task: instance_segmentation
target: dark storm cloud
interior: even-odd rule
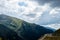
[[[47,3],[50,3],[52,7],[60,7],[60,0],[33,0],[39,3],[41,5],[43,5]]]

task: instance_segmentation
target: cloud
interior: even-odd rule
[[[60,22],[60,6],[59,8],[60,5],[57,3],[60,3],[58,0],[37,0],[33,1],[27,0],[0,0],[0,14],[7,14],[5,15],[13,16],[20,19],[24,20],[28,22],[35,23],[41,25],[45,25],[43,26],[49,25],[50,27],[54,24],[57,24],[55,26],[59,24],[60,24],[59,20]],[[55,28],[57,27],[52,27]],[[37,1],[37,2],[36,3],[36,1]],[[53,7],[54,7],[54,8],[53,9]],[[58,26],[58,28],[59,28],[59,27]]]
[[[37,22],[40,22],[37,24],[44,25],[45,25],[57,23],[60,21],[60,14],[59,16],[60,12],[60,9],[58,8],[53,9],[48,11],[43,12],[43,13],[40,18],[39,17]]]
[[[24,2],[19,2],[18,4],[21,6],[26,6],[28,5]]]
[[[56,30],[60,28],[60,24],[56,23],[56,24],[45,25],[43,26],[50,27],[56,29]]]
[[[40,3],[38,4],[43,5],[47,3],[50,3],[52,7],[60,7],[60,0],[35,0],[33,0],[38,2],[36,3]]]
[[[35,14],[34,15],[37,13],[34,14],[34,12],[33,12],[36,7],[38,6],[38,4],[34,2],[27,0],[8,0],[10,1],[6,0],[1,0],[0,3],[0,10],[1,8],[0,13],[3,14],[4,14],[12,16],[19,18],[20,17],[22,19],[27,21],[28,18],[30,18],[29,20],[33,19],[33,16],[31,19],[31,14],[32,12],[33,14],[32,15]],[[27,5],[27,6],[26,7],[26,5]],[[28,17],[27,18],[27,16],[28,16]]]

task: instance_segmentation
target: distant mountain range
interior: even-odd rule
[[[50,28],[50,29],[39,25],[33,24],[35,23],[30,23],[23,21],[23,20],[12,17],[2,14],[0,16],[0,33],[2,37],[4,34],[4,38],[6,35],[8,39],[9,36],[11,38],[10,35],[14,36],[12,35],[16,36],[17,35],[18,37],[17,39],[16,37],[16,40],[18,40],[18,39],[20,36],[20,40],[24,39],[22,40],[37,40],[37,39],[45,34],[49,33],[53,33],[55,31],[53,30]],[[14,32],[16,35],[13,34]],[[12,40],[13,40],[13,39],[9,39]],[[2,27],[3,27],[3,28],[2,29]],[[2,30],[2,31],[1,32],[1,30]],[[21,39],[21,38],[22,38],[22,39]],[[15,39],[14,39],[14,40],[15,40]]]

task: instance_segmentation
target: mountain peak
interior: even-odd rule
[[[48,29],[42,26],[31,23],[26,22],[20,19],[19,19],[12,17],[2,14],[0,16],[0,24],[4,25],[10,29],[16,32],[19,36],[20,37],[24,39],[25,40],[36,40],[40,37],[47,33],[51,33],[55,32],[51,29]],[[2,28],[2,30],[3,30],[3,29]]]

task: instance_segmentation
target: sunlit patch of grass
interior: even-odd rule
[[[11,21],[12,25],[15,25],[16,26],[16,30],[14,31],[17,31],[22,25],[23,21],[19,19],[15,18],[11,18],[12,22]]]
[[[0,40],[2,40],[2,37],[0,37]]]

